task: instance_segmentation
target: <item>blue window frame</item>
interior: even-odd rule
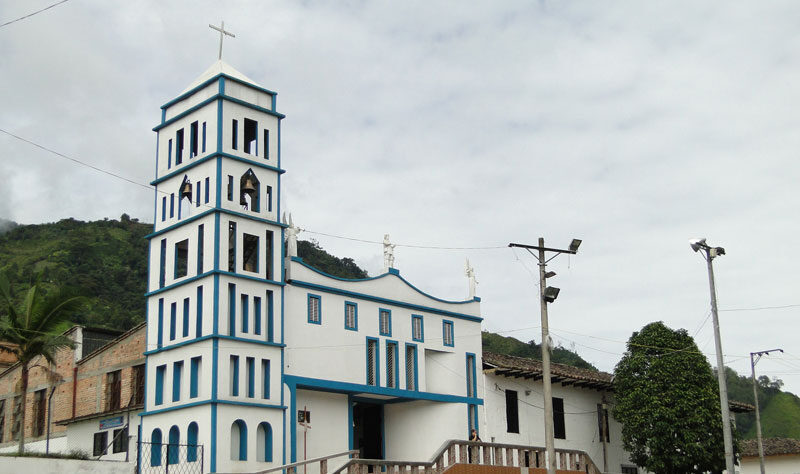
[[[179,429],[175,424],[169,429],[169,434],[167,450],[167,464],[169,465],[178,464],[179,458],[179,445],[180,441],[179,436]]]
[[[175,164],[178,165],[182,163],[183,152],[184,144],[184,129],[180,129],[176,131],[176,138]]]
[[[444,320],[443,323],[443,346],[454,347],[454,329],[452,321]]]
[[[187,462],[196,462],[198,459],[197,453],[198,435],[198,425],[195,421],[189,424],[187,432]],[[204,124],[204,131],[205,129],[205,122]]]
[[[189,334],[189,312],[190,300],[188,297],[183,299],[183,303],[182,336],[187,338]]]
[[[249,296],[245,294],[241,294],[241,333],[249,333]]]
[[[356,331],[358,330],[358,318],[357,303],[346,301],[344,307],[344,329]]]
[[[308,294],[308,322],[314,324],[321,324],[321,297],[318,295]]]
[[[379,334],[383,336],[392,336],[391,311],[387,309],[379,308]]]
[[[209,203],[210,197],[210,178],[206,176],[205,181],[205,188],[204,203]]]
[[[199,375],[201,364],[201,357],[197,356],[190,359],[190,389],[189,398],[197,398],[199,394]]]
[[[206,151],[206,122],[202,122],[202,136],[201,153],[205,153]]]
[[[261,298],[255,295],[253,300],[253,304],[254,334],[257,335],[261,335],[262,320],[261,313]]]
[[[166,264],[166,251],[167,243],[166,239],[162,239],[160,243],[160,259],[159,282],[159,287],[162,288],[165,286]]]
[[[269,130],[265,128],[264,133],[264,146],[263,144],[264,151],[264,155],[265,159],[269,159],[270,158],[269,153]]]
[[[197,275],[203,273],[204,247],[204,224],[200,224],[198,227],[197,248]],[[199,205],[199,198],[198,203]]]
[[[266,185],[267,206],[267,212],[272,212],[272,187],[268,185],[267,187]]]
[[[246,424],[243,420],[239,419],[232,424],[231,435],[232,439],[238,439],[238,453],[232,449],[231,456],[232,460],[247,461],[247,428]]]
[[[161,348],[163,344],[163,335],[164,313],[164,299],[160,298],[158,301],[158,325],[157,332],[158,330],[157,337],[157,348]]]
[[[232,149],[237,150],[238,148],[238,122],[235,118],[232,122]]]
[[[270,396],[270,361],[266,359],[262,359],[261,362],[262,388],[262,398],[267,400]]]
[[[196,337],[198,338],[202,336],[203,320],[203,289],[202,285],[197,287],[196,310]]]
[[[153,467],[161,465],[162,443],[162,434],[160,429],[155,429],[151,434],[151,442],[150,465]]]
[[[264,433],[259,433],[259,437],[263,437],[264,443],[263,447],[263,451],[258,454],[259,458],[258,461],[267,462],[272,462],[273,460],[272,448],[273,444],[273,436],[272,429],[270,424],[266,422],[259,423],[258,429]]]
[[[172,164],[172,150],[173,140],[169,138],[168,143],[168,169],[170,169]]]
[[[230,355],[230,370],[231,384],[230,391],[232,396],[239,396],[239,357],[235,355]]]
[[[197,181],[196,184],[195,191],[196,189],[195,196],[195,201],[196,207],[199,207],[201,202],[201,192],[200,181]]]
[[[412,315],[412,340],[419,342],[424,342],[424,323],[422,315]]]
[[[386,340],[386,388],[399,388],[399,376],[398,345],[396,341],[390,341]]]
[[[198,121],[190,123],[190,137],[189,158],[197,156],[198,152]]]
[[[233,176],[228,174],[227,200],[232,201],[233,199]]]
[[[173,373],[172,396],[172,401],[176,402],[180,400],[181,386],[183,363],[183,361],[178,361],[173,363]]]
[[[255,359],[252,357],[247,357],[246,359],[247,381],[247,398],[254,398],[255,394]]]
[[[161,217],[163,223],[166,219],[166,206],[167,208],[166,200],[166,196],[163,196],[162,199],[162,210]]]
[[[177,316],[177,306],[176,302],[172,302],[170,309],[171,313],[170,314],[170,321],[169,340],[171,341],[175,340],[176,336]]]
[[[475,364],[476,358],[474,353],[466,353],[466,391],[467,397],[475,397],[477,393],[476,366]]]
[[[170,196],[170,210],[169,217],[172,218],[174,217],[174,193],[171,193]]]
[[[379,340],[371,337],[366,337],[366,385],[377,386],[380,386]]]
[[[232,283],[228,283],[229,301],[229,336],[235,336],[236,310],[236,285]]]
[[[406,390],[418,391],[418,371],[417,348],[417,344],[406,343],[405,348],[406,358],[405,362],[406,382]]]
[[[273,292],[267,289],[266,294],[267,299],[266,301],[267,309],[266,307],[267,319],[267,341],[273,342],[274,336],[273,306]]]
[[[159,405],[163,404],[164,379],[166,372],[166,365],[161,365],[156,368],[156,373],[155,396],[155,405]]]

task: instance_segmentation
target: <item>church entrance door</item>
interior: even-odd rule
[[[355,402],[353,406],[353,448],[360,450],[359,457],[363,459],[384,459],[383,446],[383,405],[360,402]]]

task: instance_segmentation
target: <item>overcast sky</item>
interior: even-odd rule
[[[548,283],[563,290],[549,311],[553,338],[603,370],[612,371],[632,332],[653,321],[688,330],[715,366],[706,263],[688,247],[689,238],[703,236],[729,252],[715,261],[725,364],[749,376],[749,352],[781,347],[787,354],[762,359],[757,372],[784,380],[786,389],[800,394],[800,295],[797,291],[800,118],[800,3],[793,1],[753,2],[434,2],[200,1],[186,2],[73,0],[0,29],[0,128],[142,184],[153,180],[159,106],[176,96],[217,59],[218,37],[207,25],[222,21],[237,37],[225,41],[224,60],[278,95],[278,110],[287,115],[282,127],[283,205],[305,233],[337,256],[351,256],[374,276],[382,267],[381,245],[329,237],[318,233],[375,241],[390,233],[400,274],[425,291],[445,299],[466,299],[465,257],[476,267],[485,329],[522,339],[541,341],[536,264],[527,252],[507,249],[450,250],[403,247],[505,247],[509,242],[534,243],[543,236],[548,246],[566,247],[572,238],[584,239],[578,255],[557,257],[547,268],[559,274]],[[119,217],[123,212],[152,223],[153,192],[86,168],[0,133],[0,216],[28,225],[72,217],[83,220]],[[0,7],[0,24],[50,5],[54,0],[5,0]],[[787,308],[733,311],[778,306]]]

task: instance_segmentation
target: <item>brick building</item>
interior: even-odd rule
[[[64,333],[74,341],[74,348],[62,349],[56,352],[54,365],[50,365],[43,359],[36,359],[30,364],[25,427],[26,450],[43,451],[47,449],[54,452],[81,449],[92,454],[92,439],[87,450],[79,440],[66,439],[70,422],[118,411],[127,406],[131,399],[141,405],[141,395],[134,397],[134,393],[143,393],[133,381],[142,370],[132,368],[143,363],[144,339],[144,324],[123,334],[119,331],[75,326]],[[14,364],[0,372],[0,453],[17,450],[19,429],[18,410],[21,400],[19,392],[20,364]],[[139,379],[143,388],[143,374]]]

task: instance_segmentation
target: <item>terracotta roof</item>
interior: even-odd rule
[[[785,438],[767,438],[762,440],[765,456],[800,454],[800,440]],[[741,457],[759,457],[757,439],[749,439],[740,441]]]
[[[144,407],[143,403],[106,411],[93,413],[89,414],[61,420],[54,422],[58,425],[66,425],[77,422],[110,416],[110,415],[121,414],[142,410]]]
[[[738,413],[747,413],[755,411],[755,406],[744,402],[735,401],[733,400],[729,400],[729,407],[731,412]]]
[[[542,361],[520,357],[511,356],[489,352],[483,352],[483,367],[485,372],[510,377],[518,377],[536,380],[542,379]],[[562,364],[551,363],[551,381],[578,387],[584,387],[596,389],[611,390],[612,386],[613,374],[587,369],[578,368]]]

